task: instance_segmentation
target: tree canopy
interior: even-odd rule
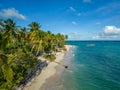
[[[67,35],[63,35],[59,33],[58,34],[54,34],[51,32],[50,31],[46,32],[45,31],[40,29],[41,27],[41,25],[37,22],[33,22],[28,25],[29,28],[23,27],[17,27],[15,22],[11,19],[7,19],[5,20],[1,20],[0,23],[0,90],[10,90],[15,88],[17,84],[19,84],[21,81],[22,80],[28,76],[28,72],[27,74],[28,69],[34,70],[34,68],[38,62],[37,56],[43,54],[41,53],[46,53],[57,52],[59,48],[60,49],[63,49],[65,44],[65,40],[69,37]],[[52,57],[53,59],[53,56]]]

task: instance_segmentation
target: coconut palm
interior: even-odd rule
[[[27,26],[31,27],[30,28],[30,32],[32,32],[40,29],[38,28],[41,28],[41,25],[40,24],[36,22],[33,22]]]
[[[39,50],[42,46],[42,31],[41,31],[38,29],[42,26],[40,24],[36,22],[31,22],[33,23],[29,24],[30,30],[30,39],[31,43],[30,41],[31,45],[32,49],[31,47],[31,52],[32,54],[35,49],[37,53],[35,54],[38,55]]]
[[[49,54],[54,51],[56,51],[56,49],[62,49],[65,43],[64,40],[67,39],[67,36],[65,36],[59,33],[58,34],[54,34],[51,32],[50,31],[46,32],[42,30],[40,30],[41,25],[40,24],[36,22],[33,22],[27,26],[29,26],[29,29],[28,29],[24,27],[17,27],[15,22],[11,19],[6,19],[8,20],[1,20],[0,23],[0,90],[10,90],[14,89],[15,86],[23,80],[24,82],[24,79],[28,78],[31,73],[27,73],[30,69],[32,73],[33,72],[35,71],[35,68],[38,62],[38,59],[35,57],[39,55],[40,52],[50,53],[45,55],[48,59],[52,59],[53,62],[55,58],[55,55],[51,54],[53,55]]]
[[[6,42],[6,49],[7,47],[9,52],[10,50],[10,48],[16,49],[15,48],[17,44],[16,40],[16,36],[18,31],[18,27],[17,29],[16,24],[12,19],[8,19],[4,21],[5,25],[3,28],[4,32],[3,30],[4,34],[3,32],[4,39]]]

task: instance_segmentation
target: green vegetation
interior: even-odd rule
[[[43,55],[44,58],[48,60],[53,61],[56,59],[55,55],[51,54],[52,55]]]
[[[40,30],[40,24],[36,22],[33,22],[27,26],[29,26],[29,28],[23,27],[17,27],[15,22],[11,19],[6,19],[8,20],[1,20],[0,23],[0,90],[9,90],[13,89],[23,80],[29,76],[28,70],[30,70],[32,73],[35,69],[36,64],[37,66],[38,60],[36,56],[43,54],[41,53],[45,53],[48,54],[43,56],[46,58],[51,60],[52,62],[55,58],[55,56],[53,55],[48,55],[49,54],[47,53],[56,52],[61,49],[65,49],[64,47],[65,43],[64,40],[67,39],[67,36],[65,36],[59,33],[58,34],[54,34],[49,31],[47,32]]]

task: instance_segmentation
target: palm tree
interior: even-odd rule
[[[30,38],[29,36],[30,40],[30,43],[32,48],[31,49],[31,54],[35,48],[36,49],[35,47],[39,44],[41,43],[39,39],[39,28],[42,26],[38,24],[40,23],[34,22],[33,22],[27,26],[31,27],[30,28]],[[38,48],[39,48],[39,47],[38,46]]]
[[[35,57],[39,55],[39,52],[48,52],[48,53],[52,52],[56,50],[56,48],[59,49],[59,48],[62,49],[65,43],[64,40],[67,39],[67,36],[65,36],[59,33],[58,34],[54,34],[51,32],[50,31],[46,32],[42,30],[40,30],[41,25],[38,24],[40,23],[34,22],[33,22],[27,26],[31,27],[28,29],[30,30],[29,32],[27,28],[23,27],[24,28],[19,27],[19,28],[17,27],[15,22],[11,19],[6,19],[8,20],[2,21],[0,19],[0,90],[12,90],[14,85],[15,87],[21,80],[25,80],[23,79],[29,76],[26,75],[28,75],[27,70],[30,69],[34,71],[36,64],[37,66],[38,61],[39,60]],[[53,60],[55,57],[56,56],[49,54],[51,55],[46,54],[49,58]]]
[[[27,26],[31,27],[30,28],[31,33],[32,32],[40,29],[38,28],[41,28],[41,25],[40,24],[36,22],[33,22]]]
[[[16,26],[16,24],[12,19],[8,19],[4,21],[5,25],[3,28],[4,32],[3,34],[4,38],[5,41],[6,39],[7,44],[6,42],[6,46],[8,49],[12,48],[16,49],[15,48],[16,46],[15,45],[17,44],[16,39],[16,37],[18,30]],[[8,50],[8,51],[9,51],[10,50]]]
[[[13,78],[13,74],[14,74],[12,69],[11,66],[10,62],[12,61],[9,61],[8,57],[4,54],[2,53],[0,53],[0,74],[1,72],[0,76],[1,78],[0,79],[2,79],[3,80],[2,84],[3,82],[2,86],[5,88],[6,87],[7,88],[11,88],[11,86]],[[6,79],[6,82],[3,81],[5,81]],[[1,86],[0,88],[1,90]],[[2,76],[1,77],[1,75],[2,75]]]
[[[0,23],[0,31],[3,31],[3,26],[4,28],[5,24],[1,18]]]
[[[27,28],[23,27],[25,28],[20,28],[19,32],[17,32],[17,37],[19,44],[19,46],[23,47],[21,46],[25,45],[26,41],[26,36]]]

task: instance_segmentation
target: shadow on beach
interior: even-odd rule
[[[23,90],[26,85],[29,86],[31,84],[31,80],[32,82],[35,78],[36,77],[39,75],[40,75],[41,71],[46,67],[48,66],[48,65],[47,61],[43,61],[39,60],[39,61],[35,68],[34,72],[30,73],[28,77],[23,79],[19,84],[17,90]],[[15,88],[15,90],[16,90],[16,89]]]

